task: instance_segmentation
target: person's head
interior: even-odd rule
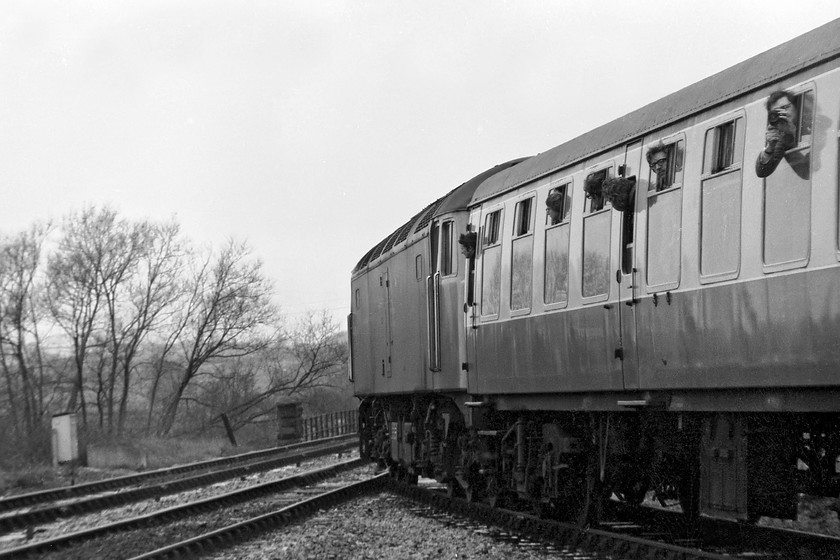
[[[771,93],[766,103],[766,107],[768,112],[768,123],[774,126],[780,118],[785,120],[792,124],[796,124],[797,118],[797,113],[795,96],[788,92],[783,90],[778,90]]]
[[[470,258],[475,255],[477,236],[475,232],[468,232],[460,235],[459,240],[460,248],[462,253],[465,257]]]
[[[561,214],[564,209],[565,198],[564,194],[554,189],[548,196],[546,200],[546,210],[551,219],[552,224],[559,223],[563,217]]]
[[[658,175],[659,175],[665,172],[667,168],[668,155],[668,151],[665,145],[661,142],[660,142],[648,148],[646,155],[646,159],[651,169]]]

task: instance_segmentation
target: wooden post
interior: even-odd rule
[[[237,444],[233,430],[228,418],[226,414],[222,413],[221,416],[228,438],[232,445],[236,448]]]

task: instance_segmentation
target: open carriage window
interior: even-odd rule
[[[648,149],[646,158],[650,167],[649,191],[661,191],[683,183],[684,140],[676,142],[655,144]]]
[[[567,183],[551,189],[548,194],[546,200],[546,225],[551,226],[559,224],[567,221],[569,217],[571,184]]]
[[[605,199],[603,195],[602,188],[603,183],[609,174],[609,168],[605,168],[587,175],[584,185],[584,190],[586,194],[585,213],[593,213],[603,209],[605,205]]]
[[[773,92],[768,99],[765,147],[756,159],[756,175],[764,179],[763,258],[765,272],[770,273],[805,266],[810,256],[811,230],[811,154],[814,113],[814,89],[797,92]],[[778,133],[776,144],[769,141],[773,131]]]

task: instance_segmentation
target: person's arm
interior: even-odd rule
[[[785,150],[784,144],[781,139],[778,129],[774,128],[769,128],[766,133],[766,144],[764,150],[757,156],[755,167],[757,176],[761,178],[765,178],[774,172],[779,163],[784,156]]]

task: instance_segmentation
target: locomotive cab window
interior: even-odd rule
[[[447,221],[442,224],[440,239],[440,253],[441,263],[440,270],[442,276],[452,275],[456,272],[454,264],[454,246],[455,240],[454,231],[455,225],[453,221]]]
[[[511,251],[511,269],[510,310],[515,311],[526,311],[530,309],[532,296],[533,236],[533,210],[534,196],[516,202],[514,214],[514,227]]]
[[[701,179],[701,227],[700,264],[701,282],[705,283],[737,278],[740,266],[742,189],[744,133],[744,117],[724,119],[706,130]]]
[[[481,252],[482,256],[481,293],[481,307],[480,312],[483,319],[493,319],[497,317],[500,309],[501,267],[501,248],[500,238],[502,215],[503,210],[499,209],[486,214],[483,227]]]
[[[811,223],[811,197],[810,158],[814,115],[814,91],[809,89],[801,92],[791,92],[789,97],[781,97],[773,107],[783,106],[788,120],[794,127],[793,133],[787,133],[791,137],[784,142],[787,148],[775,168],[768,173],[766,169],[759,175],[764,177],[764,204],[763,259],[765,272],[772,272],[805,266],[809,260]],[[767,131],[779,120],[778,112],[770,109],[767,113]],[[755,172],[760,172],[758,163]]]
[[[572,191],[572,183],[567,183],[551,189],[546,197],[546,215],[544,277],[544,302],[548,305],[556,304],[560,306],[568,301],[568,278],[570,226],[569,220],[570,212],[570,195]]]

